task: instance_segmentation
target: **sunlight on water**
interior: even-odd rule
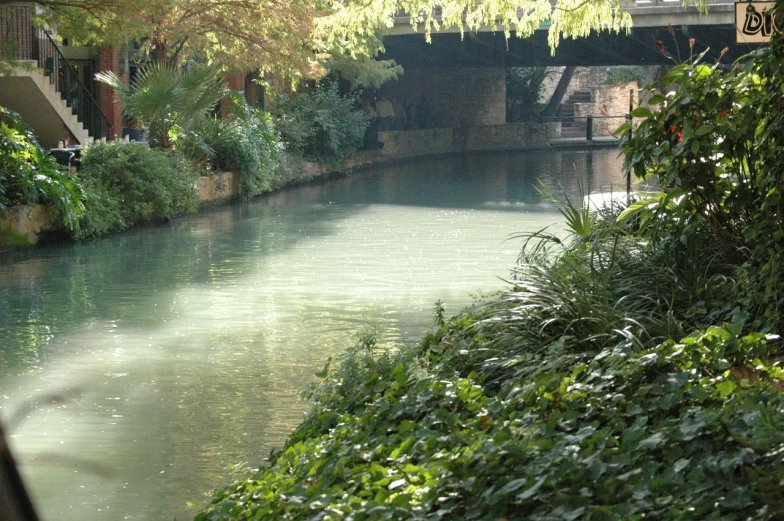
[[[299,394],[326,360],[356,340],[357,332],[373,328],[383,344],[417,340],[430,326],[434,303],[441,298],[451,313],[470,302],[472,293],[500,290],[521,245],[510,234],[537,230],[557,222],[560,215],[539,197],[533,187],[537,178],[561,183],[574,196],[575,170],[599,186],[622,183],[616,151],[596,153],[514,154],[438,160],[379,168],[340,180],[293,189],[238,205],[84,244],[53,246],[1,257],[0,270],[0,412],[5,422],[28,401],[34,406],[18,423],[5,425],[23,473],[44,521],[192,518],[184,503],[203,501],[206,493],[230,479],[225,468],[236,463],[257,464],[296,427],[306,409]],[[68,399],[54,403],[45,396],[56,392]]]

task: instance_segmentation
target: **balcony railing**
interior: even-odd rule
[[[32,11],[29,5],[11,5],[0,12],[0,53],[5,60],[14,61],[18,60],[35,61],[56,91],[88,131],[89,135],[96,139],[112,137],[112,126],[89,90],[79,78],[77,70],[69,63],[47,31],[34,25],[31,20]]]

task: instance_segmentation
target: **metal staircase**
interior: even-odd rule
[[[0,54],[11,66],[0,79],[0,104],[19,113],[38,134],[43,145],[48,146],[46,142],[57,141],[56,135],[63,139],[64,128],[80,143],[90,137],[97,139],[112,136],[112,125],[89,90],[79,78],[77,71],[62,54],[51,35],[44,29],[34,25],[31,20],[33,13],[30,5],[12,5],[0,22]],[[59,124],[51,120],[54,113],[60,120]],[[51,107],[41,107],[44,99]]]

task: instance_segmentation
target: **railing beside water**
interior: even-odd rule
[[[56,43],[46,30],[35,26],[31,20],[33,13],[29,5],[13,5],[6,8],[5,12],[0,14],[0,55],[9,60],[35,61],[56,91],[88,131],[90,136],[97,139],[104,137],[110,138],[112,134],[112,125],[89,90],[79,78],[77,71],[61,53]]]
[[[621,115],[606,115],[568,116],[542,117],[539,119],[543,122],[575,123],[584,121],[585,139],[588,141],[593,141],[595,132],[595,124],[597,120],[606,120],[610,126],[612,120],[617,120],[616,128],[623,123],[631,120],[630,114],[623,114]],[[581,129],[583,128],[582,124],[571,128]],[[610,132],[610,136],[614,133]]]

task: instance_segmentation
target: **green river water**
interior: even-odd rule
[[[624,187],[617,149],[591,152],[508,153],[428,160],[371,168],[336,180],[289,189],[247,202],[81,244],[49,245],[25,252],[0,253],[0,417],[38,510],[44,521],[147,520],[191,519],[186,502],[203,503],[209,491],[231,479],[226,467],[239,463],[257,464],[297,426],[307,408],[299,395],[328,358],[355,341],[358,332],[374,328],[383,344],[417,340],[431,325],[435,300],[441,299],[452,314],[471,301],[471,295],[501,289],[522,243],[508,236],[557,224],[560,216],[534,189],[538,178],[552,186],[559,182],[575,197],[577,175],[589,182],[593,191]]]

